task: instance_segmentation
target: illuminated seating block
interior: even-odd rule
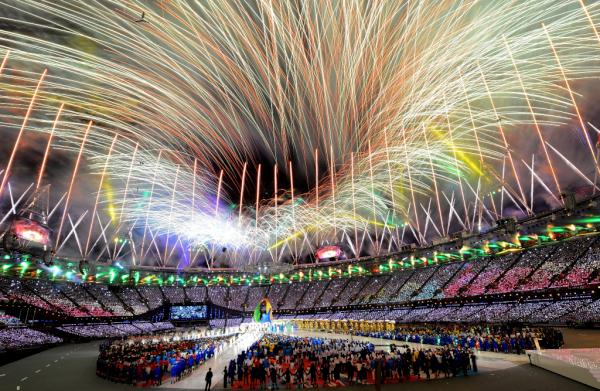
[[[600,349],[596,348],[588,348],[584,349],[557,349],[534,351],[526,351],[530,359],[532,364],[571,379],[598,389],[600,389]]]

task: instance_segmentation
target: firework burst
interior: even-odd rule
[[[1,75],[9,111],[3,118],[7,126],[33,102],[28,85],[41,84],[31,116],[20,131],[52,132],[53,148],[81,152],[97,182],[83,239],[82,256],[115,257],[131,256],[139,263],[192,267],[203,253],[211,260],[222,246],[233,249],[227,254],[229,264],[300,258],[324,243],[344,243],[352,254],[389,252],[412,240],[421,243],[458,229],[474,231],[502,216],[505,202],[526,215],[534,210],[533,188],[539,184],[557,205],[562,186],[556,171],[569,160],[554,149],[547,136],[548,129],[578,121],[585,158],[584,176],[598,170],[590,131],[581,115],[573,83],[599,77],[600,42],[594,22],[600,19],[600,5],[549,0],[513,2],[441,1],[400,2],[396,1],[210,2],[167,1],[44,2],[26,0],[0,3],[20,17],[3,16],[3,22],[22,27],[1,32],[0,45],[11,52]],[[548,175],[534,177],[534,164],[520,154],[519,140],[534,140],[544,152],[538,160]],[[127,253],[106,243],[123,232],[132,240]],[[258,172],[275,180],[267,198]],[[295,192],[293,180],[311,185],[308,192]],[[90,240],[100,230],[105,243]],[[12,166],[9,161],[2,188]],[[144,21],[135,22],[144,11]],[[93,124],[86,134],[87,120]]]

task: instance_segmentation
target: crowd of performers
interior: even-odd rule
[[[393,331],[377,332],[357,332],[352,334],[363,336],[396,340],[402,342],[408,342],[442,346],[454,346],[481,351],[524,354],[526,350],[536,350],[535,339],[542,348],[557,349],[565,345],[562,334],[559,329],[549,328],[525,328],[505,326],[432,326],[428,327],[422,326],[400,326]]]
[[[96,373],[99,376],[115,382],[137,385],[152,386],[160,385],[165,381],[175,382],[190,374],[200,365],[212,357],[222,344],[226,342],[228,338],[224,337],[208,337],[186,340],[176,340],[155,336],[150,336],[148,341],[140,337],[117,341],[111,341],[101,344]]]
[[[537,329],[503,326],[488,326],[432,325],[424,326],[396,325],[396,329],[365,332],[349,330],[350,334],[393,340],[397,342],[384,351],[371,343],[360,340],[292,336],[276,333],[266,333],[246,351],[241,353],[222,370],[224,388],[265,389],[341,386],[355,384],[379,384],[461,376],[477,371],[477,357],[475,353],[479,350],[521,354],[527,349],[535,349],[535,341],[545,348],[557,348],[563,345],[562,333],[553,328]],[[112,381],[137,385],[157,386],[166,381],[175,382],[188,375],[213,355],[230,337],[200,337],[191,339],[177,340],[171,337],[151,336],[148,341],[141,337],[102,343],[97,364],[97,374]],[[425,344],[412,349],[406,342]]]
[[[374,344],[344,339],[334,339],[293,337],[277,334],[266,334],[223,369],[225,387],[259,389],[296,388],[338,386],[357,384],[383,384],[463,375],[467,376],[470,371],[477,371],[476,358],[472,351],[459,346],[428,349],[412,349],[408,346],[394,347],[388,351],[378,350]]]
[[[325,323],[313,320],[294,320],[294,325],[300,329],[332,331],[338,333],[396,340],[402,342],[422,343],[429,345],[445,346],[449,345],[483,351],[524,354],[526,350],[537,349],[536,340],[540,348],[555,349],[562,347],[564,343],[562,333],[557,329],[549,327],[535,327],[512,325],[498,325],[482,324],[478,325],[460,324],[396,324],[392,322],[370,321],[354,321],[349,324],[338,322]]]

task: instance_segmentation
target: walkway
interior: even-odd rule
[[[255,332],[251,332],[240,336],[227,346],[224,346],[222,350],[216,353],[214,357],[208,360],[197,368],[191,375],[178,382],[172,384],[168,383],[162,385],[161,388],[180,389],[204,389],[205,385],[205,376],[209,368],[212,368],[213,376],[212,385],[216,388],[222,388],[223,380],[223,369],[229,365],[230,360],[236,359],[239,353],[246,350],[256,341],[262,337],[262,334]]]

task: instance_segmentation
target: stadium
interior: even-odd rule
[[[58,0],[0,0],[0,133],[5,142],[0,143],[0,390],[130,390],[136,388],[168,388],[176,390],[314,388],[447,390],[600,390],[600,75],[600,3],[588,0],[454,1],[310,1]]]

